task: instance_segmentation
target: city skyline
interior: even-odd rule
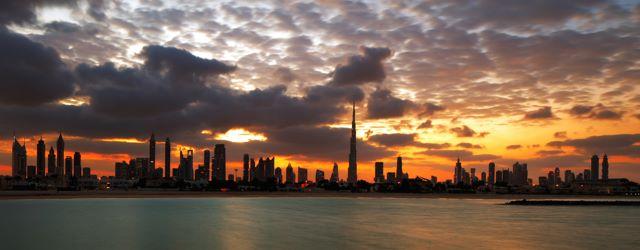
[[[336,161],[341,179],[349,179],[348,166],[357,164],[357,179],[373,180],[377,161],[394,167],[398,156],[404,157],[403,171],[415,176],[449,179],[458,156],[469,167],[486,170],[488,162],[496,162],[496,169],[509,168],[516,162],[528,163],[529,176],[545,176],[556,168],[577,173],[591,167],[591,156],[607,153],[612,176],[640,180],[640,91],[638,87],[640,7],[635,1],[542,1],[536,6],[514,1],[499,9],[490,1],[465,2],[375,1],[269,1],[258,4],[251,1],[218,1],[211,3],[125,1],[121,2],[49,1],[0,6],[0,51],[4,55],[0,67],[0,175],[11,175],[11,156],[14,130],[20,141],[26,141],[27,161],[38,170],[49,153],[36,154],[41,136],[47,152],[53,146],[58,166],[64,165],[67,157],[81,151],[83,166],[90,166],[94,174],[109,175],[115,163],[147,155],[149,134],[155,133],[157,149],[164,149],[165,138],[171,138],[172,165],[165,172],[179,166],[179,148],[194,149],[194,172],[203,160],[202,149],[215,155],[215,144],[226,144],[226,174],[243,173],[243,155],[276,157],[276,167],[285,167],[287,163],[309,169],[310,179],[318,168],[329,176]],[[358,112],[354,159],[350,165],[354,105]],[[165,150],[158,150],[152,165],[165,168]],[[61,131],[65,136],[64,152],[57,152],[56,141]]]

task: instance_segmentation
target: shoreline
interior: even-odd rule
[[[558,195],[542,194],[538,195],[534,194],[462,194],[440,193],[362,193],[340,192],[208,192],[186,191],[159,191],[153,190],[149,191],[139,190],[134,191],[65,191],[61,192],[55,191],[0,191],[0,200],[44,199],[93,199],[116,198],[144,199],[151,198],[406,198],[429,199],[492,199],[501,200],[536,199],[586,199],[597,200],[601,199],[612,200],[640,200],[640,196],[608,195]]]

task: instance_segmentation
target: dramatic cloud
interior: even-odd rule
[[[14,23],[23,23],[34,22],[36,18],[36,7],[44,6],[49,5],[49,6],[58,5],[66,5],[70,6],[75,5],[76,0],[27,0],[11,1],[0,1],[0,25],[13,22]]]
[[[386,75],[382,61],[390,57],[391,55],[391,50],[387,48],[376,48],[362,47],[360,48],[362,55],[357,55],[350,57],[348,63],[345,65],[338,65],[332,74],[332,78],[331,83],[335,85],[360,85],[369,82],[382,82],[386,77]]]
[[[464,125],[460,127],[455,127],[450,129],[449,131],[454,134],[458,137],[483,137],[487,135],[489,133],[487,132],[483,132],[479,133],[475,131],[469,127],[465,125]]]
[[[73,78],[72,74],[67,70],[67,66],[62,62],[57,52],[53,49],[32,41],[25,37],[0,27],[0,78],[2,82],[0,85],[0,103],[7,104],[33,106],[55,101],[69,96],[74,92]]]
[[[383,89],[379,89],[372,93],[369,99],[367,107],[367,117],[373,119],[393,118],[397,117],[401,117],[407,112],[415,106],[411,101],[401,99],[393,96],[389,90]]]
[[[622,118],[623,112],[619,112],[612,110],[600,103],[594,106],[582,105],[577,105],[573,107],[569,110],[569,113],[574,116],[580,118],[587,118],[603,120],[618,120]]]
[[[550,107],[546,106],[548,107],[543,107],[537,110],[532,111],[525,114],[524,119],[532,120],[539,119],[549,119],[554,118],[554,116]]]
[[[432,103],[425,103],[424,106],[424,111],[419,115],[422,116],[432,116],[437,112],[445,110],[446,108],[443,106]]]
[[[456,144],[457,147],[469,149],[481,149],[485,147],[483,146],[478,144],[474,144],[465,142],[460,143]]]
[[[389,147],[405,146],[410,145],[415,143],[416,134],[379,134],[368,137],[368,141],[384,146]]]
[[[418,126],[418,129],[428,129],[433,127],[432,120],[427,120],[425,121]]]
[[[613,135],[609,135],[593,136],[581,139],[574,139],[562,141],[549,142],[547,145],[552,146],[562,147],[566,146],[573,147],[581,153],[586,155],[591,154],[597,154],[606,153],[610,155],[623,155],[636,158],[640,157],[640,134],[617,134]]]
[[[555,132],[554,134],[554,138],[561,139],[566,139],[567,137],[567,132],[565,131],[558,131],[560,132]]]

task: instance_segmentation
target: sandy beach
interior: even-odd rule
[[[550,195],[514,194],[459,194],[437,193],[362,193],[340,192],[203,192],[181,191],[135,190],[137,191],[66,191],[62,192],[54,191],[0,191],[0,200],[25,199],[80,199],[103,198],[209,198],[231,198],[254,197],[323,197],[346,198],[408,198],[463,199],[504,199],[508,200],[521,199],[636,199],[640,200],[639,196],[619,196],[597,195]]]

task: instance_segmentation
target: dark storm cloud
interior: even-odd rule
[[[93,18],[98,21],[103,21],[105,20],[107,16],[104,12],[105,7],[105,3],[104,0],[88,0],[89,5],[87,10],[87,14],[89,15]]]
[[[569,110],[569,114],[575,117],[582,118],[588,118],[602,120],[618,120],[622,118],[623,112],[615,111],[609,108],[600,103],[594,106],[582,105],[577,105],[573,107]]]
[[[640,134],[616,134],[614,135],[609,135],[593,136],[581,139],[573,139],[562,141],[556,141],[550,142],[546,145],[561,147],[567,146],[576,148],[577,151],[583,154],[591,154],[598,153],[596,154],[606,153],[610,155],[623,155],[636,158],[640,156]]]
[[[75,0],[6,0],[4,1],[0,1],[0,25],[10,23],[14,23],[21,24],[34,22],[36,19],[36,8],[42,6],[48,6],[61,5],[74,6],[77,1]]]
[[[422,116],[432,116],[437,112],[444,111],[446,108],[444,106],[428,102],[424,104],[424,111],[419,115]]]
[[[359,87],[355,86],[343,86],[321,85],[317,85],[308,88],[306,92],[306,100],[311,103],[323,103],[332,105],[338,103],[346,103],[359,102],[364,100],[364,92]]]
[[[433,127],[432,120],[427,120],[425,121],[418,126],[418,129],[428,129]]]
[[[364,46],[360,48],[362,55],[355,55],[349,58],[347,64],[337,66],[332,74],[331,84],[338,85],[359,85],[370,82],[381,82],[387,77],[382,62],[383,61],[391,56],[391,50],[387,48],[372,48]]]
[[[561,139],[566,139],[567,137],[567,132],[565,131],[558,131],[560,132],[555,132],[554,134],[554,138]]]
[[[72,23],[61,21],[53,21],[55,22],[48,23],[44,25],[45,29],[49,32],[74,33],[79,31],[83,28],[80,25]]]
[[[451,128],[449,131],[454,134],[458,137],[483,137],[489,134],[488,132],[481,132],[479,133],[469,127],[465,125],[462,125],[464,126]]]
[[[561,155],[565,152],[561,150],[540,150],[536,152],[536,154],[544,157],[549,156]]]
[[[368,141],[384,146],[389,147],[408,146],[416,143],[415,140],[416,134],[379,134],[368,137]]]
[[[541,119],[550,119],[554,118],[551,107],[547,106],[548,107],[543,107],[539,109],[532,111],[529,112],[525,114],[524,119],[530,120]]]
[[[383,89],[378,89],[372,93],[368,101],[367,108],[367,117],[373,119],[380,119],[400,117],[404,116],[410,110],[415,107],[414,103],[408,100],[404,100],[393,96],[389,90]]]
[[[151,71],[163,74],[173,80],[182,81],[196,81],[192,78],[199,77],[209,77],[229,73],[235,70],[236,66],[231,66],[214,59],[206,59],[195,56],[188,51],[172,47],[167,47],[155,45],[145,46],[141,54],[145,59],[144,68]]]
[[[471,151],[465,150],[429,150],[420,152],[420,154],[432,156],[436,156],[452,160],[459,158],[464,161],[485,161],[497,159],[501,158],[501,156],[489,154],[475,154]]]
[[[55,101],[70,96],[74,92],[73,78],[72,74],[67,70],[67,66],[62,62],[57,52],[53,49],[31,40],[21,35],[12,32],[4,28],[0,27],[0,78],[2,82],[0,85],[0,103],[14,105],[24,105],[33,106]]]

